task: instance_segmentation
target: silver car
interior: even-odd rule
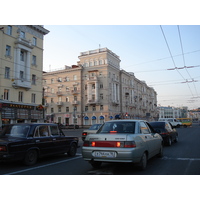
[[[93,124],[90,128],[83,131],[82,134],[82,140],[84,141],[87,135],[90,134],[95,134],[98,130],[102,124]]]
[[[85,161],[89,161],[91,165],[95,168],[100,167],[102,162],[117,162],[132,163],[137,164],[142,170],[146,168],[147,160],[151,158],[156,155],[162,158],[163,152],[163,139],[159,134],[155,133],[149,123],[143,120],[113,120],[104,123],[101,127],[96,134],[91,134],[86,136],[82,149],[82,155]]]

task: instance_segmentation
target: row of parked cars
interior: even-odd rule
[[[87,161],[94,167],[100,167],[103,162],[119,162],[132,163],[138,165],[141,169],[145,169],[149,158],[157,155],[162,158],[163,152],[163,145],[172,145],[172,142],[178,142],[178,132],[173,128],[169,122],[149,122],[142,120],[111,120],[113,121],[108,121],[103,124],[96,124],[87,130],[83,131],[82,137],[83,141],[82,154],[83,158]],[[66,154],[69,156],[75,156],[78,148],[78,137],[72,136],[66,136],[58,124],[48,123],[25,123],[23,124],[14,124],[6,125],[0,133],[0,161],[19,160],[23,161],[27,165],[32,165],[37,162],[38,158],[56,154]]]
[[[147,164],[148,159],[153,158],[151,157],[156,156],[163,157],[163,146],[166,145],[171,146],[172,142],[178,142],[178,133],[176,130],[169,122],[165,121],[148,122],[143,120],[113,120],[104,123],[103,125],[99,124],[95,124],[90,127],[90,129],[83,131],[82,136],[83,142],[82,153],[84,160],[88,161],[95,168],[100,167],[103,162],[115,162],[132,163],[138,165],[141,170],[145,169]]]

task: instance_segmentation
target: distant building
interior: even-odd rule
[[[107,120],[129,118],[142,118],[150,120],[158,118],[157,107],[157,94],[155,90],[147,85],[146,83],[135,78],[134,73],[120,70],[120,57],[107,48],[103,48],[90,51],[81,52],[79,57],[80,61],[71,67],[66,66],[65,68],[66,69],[43,73],[43,80],[46,115],[47,121],[51,121],[59,123],[69,124],[88,125],[96,123],[102,123]]]
[[[160,106],[159,108],[158,106],[159,114],[159,118],[185,118],[189,117],[188,114],[188,108],[186,107],[182,107],[178,108],[169,106],[168,107],[164,107]]]
[[[30,122],[36,122],[43,121],[42,93],[42,82],[43,60],[43,38],[49,31],[39,25],[0,25],[0,116],[2,119],[3,123]]]

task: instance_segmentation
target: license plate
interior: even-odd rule
[[[99,151],[95,151],[91,154],[95,157],[109,158],[113,158],[116,157],[116,152],[109,152]]]

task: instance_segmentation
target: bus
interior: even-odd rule
[[[192,119],[190,118],[177,118],[177,120],[179,120],[182,124],[182,126],[187,127],[192,125]]]

